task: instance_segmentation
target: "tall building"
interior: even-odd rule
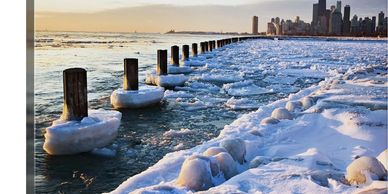
[[[312,24],[313,26],[317,24],[318,22],[319,17],[318,12],[318,5],[320,4],[315,3],[317,4],[313,4],[313,14],[312,19],[313,17]]]
[[[384,14],[382,10],[378,15],[378,26],[383,26],[384,18]]]
[[[345,35],[349,35],[350,33],[351,24],[350,19],[350,6],[348,5],[347,4],[344,8],[343,26],[343,34]]]
[[[351,21],[351,34],[354,35],[358,35],[360,30],[359,31],[360,25],[358,21],[358,16],[356,15],[354,15]]]
[[[325,15],[326,9],[326,0],[319,0],[318,5],[318,16],[322,16]]]
[[[329,34],[338,36],[342,34],[342,14],[340,13],[335,10],[333,11],[332,11],[330,15],[329,26]]]
[[[374,34],[376,31],[376,16],[373,16],[372,19],[371,28],[371,32]]]
[[[342,4],[341,1],[337,1],[336,7],[336,11],[340,13],[342,13],[342,10],[341,12],[342,8]]]
[[[252,33],[253,35],[257,35],[258,33],[258,17],[257,16],[253,16],[252,25]]]

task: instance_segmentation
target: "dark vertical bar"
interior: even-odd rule
[[[209,44],[206,40],[205,45],[205,51],[208,52],[209,50],[208,46],[209,48]]]
[[[189,45],[183,45],[182,48],[182,60],[185,61],[189,60]]]
[[[208,44],[208,48],[209,52],[212,52],[213,48],[212,47],[212,41],[209,41]]]
[[[179,66],[179,47],[175,45],[171,47],[171,64],[175,66]]]
[[[83,118],[88,116],[88,112],[87,89],[87,83],[86,70],[81,68],[70,68],[72,69],[67,69],[63,71],[63,81],[64,97],[64,101],[63,112],[61,118],[67,121],[74,120],[79,121]]]
[[[197,43],[193,43],[192,46],[192,53],[193,57],[197,57],[198,53],[198,47]]]
[[[167,50],[157,50],[157,74],[160,75],[167,75]]]
[[[124,85],[123,83],[124,90],[138,90],[138,59],[134,58],[128,58],[124,59]]]
[[[201,48],[201,52],[202,54],[206,52],[205,43],[203,42],[200,43]]]

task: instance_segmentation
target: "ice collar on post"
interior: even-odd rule
[[[64,104],[63,113],[60,119],[53,122],[53,126],[46,128],[45,139],[43,149],[48,153],[52,155],[62,155],[75,154],[90,151],[96,148],[104,147],[112,142],[116,138],[121,118],[121,113],[116,111],[92,110],[87,110],[87,95],[86,70],[79,68],[65,69],[63,73],[64,89]]]

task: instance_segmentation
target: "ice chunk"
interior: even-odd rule
[[[167,70],[168,70],[168,74],[185,74],[193,72],[191,71],[193,70],[189,67],[185,66],[180,66],[168,65]]]
[[[297,77],[293,77],[281,75],[276,75],[278,76],[268,76],[262,81],[264,81],[271,84],[286,84],[291,85],[295,83],[298,78]]]
[[[220,143],[221,147],[225,148],[235,161],[237,161],[241,164],[245,163],[246,148],[244,140],[240,139],[241,138],[237,138],[235,139],[228,139],[224,140]]]
[[[183,86],[184,84],[188,79],[189,78],[183,75],[184,74],[170,75],[158,75],[151,73],[146,75],[146,84],[155,85],[162,87],[168,88],[172,88],[176,86]]]
[[[252,109],[256,109],[260,107],[261,105],[259,103],[249,99],[248,98],[236,99],[233,97],[232,96],[225,104],[225,106],[234,110]]]
[[[292,120],[293,118],[292,114],[286,109],[282,108],[278,108],[276,109],[272,112],[271,117],[277,119],[281,120],[284,119]]]
[[[258,86],[254,84],[252,80],[248,81],[245,81],[227,84],[225,84],[224,83],[223,88],[227,93],[228,94],[232,96],[248,96],[264,94],[274,93],[273,90],[269,90],[264,88],[258,87]]]
[[[276,124],[280,122],[278,119],[270,117],[266,117],[268,118],[264,118],[260,123],[261,125]]]
[[[102,156],[107,157],[114,157],[116,154],[116,150],[112,150],[107,148],[103,148],[99,149],[100,148],[96,148],[92,150],[91,153],[93,154]]]
[[[220,168],[220,171],[223,172],[225,179],[227,180],[234,176],[238,174],[238,173],[235,160],[232,157],[229,153],[225,152],[221,152],[214,156],[215,157]]]
[[[186,128],[182,128],[178,131],[179,130],[172,130],[172,129],[168,131],[167,131],[162,135],[165,137],[176,137],[181,136],[194,134],[195,133],[191,130]]]
[[[298,101],[290,101],[286,103],[286,109],[291,112],[293,112],[301,108],[302,107],[302,103]]]
[[[384,151],[379,154],[377,158],[384,166],[387,171],[388,168],[388,159],[387,161],[388,155],[388,149],[385,149]]]
[[[230,83],[240,81],[244,80],[242,79],[244,78],[240,75],[236,75],[222,74],[202,74],[201,77],[199,77],[200,80],[209,82],[224,83]]]
[[[46,152],[52,155],[62,155],[73,154],[90,151],[94,149],[103,147],[111,143],[116,138],[121,118],[121,113],[117,111],[93,110],[89,110],[88,113],[89,116],[84,118],[82,121],[64,121],[60,120],[54,121],[52,126],[46,129],[45,140],[43,147]]]
[[[219,153],[223,152],[227,152],[227,150],[225,148],[221,147],[211,147],[207,149],[203,154],[205,156],[213,156],[218,154]]]
[[[164,94],[164,98],[192,98],[195,96],[189,93],[183,92],[185,91],[180,91],[166,90]]]
[[[265,165],[271,162],[271,159],[267,157],[263,156],[256,156],[249,164],[249,168],[256,168],[261,165]]]
[[[184,162],[181,168],[178,178],[176,182],[177,185],[184,186],[191,190],[197,191],[206,190],[213,186],[212,177],[210,166],[210,161],[208,158],[207,160],[203,157],[199,157],[193,156],[188,158],[184,161]]]
[[[314,102],[312,98],[307,96],[303,98],[302,97],[301,104],[302,102],[302,106],[304,109],[308,109],[314,105]]]
[[[346,178],[349,182],[350,183],[356,185],[363,184],[367,183],[367,180],[371,178],[376,180],[377,179],[386,179],[387,173],[386,169],[384,167],[376,158],[372,157],[363,156],[353,161],[346,169],[347,175],[346,173]]]
[[[113,92],[110,98],[111,100],[112,105],[116,108],[138,108],[145,107],[157,104],[161,101],[164,95],[164,88],[155,86],[141,86],[140,85],[139,90],[128,90],[118,89]]]

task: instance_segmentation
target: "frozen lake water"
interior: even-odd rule
[[[156,49],[169,49],[173,45],[182,45],[223,38],[225,36],[203,36],[179,35],[96,33],[41,33],[36,34],[35,67],[35,78],[36,166],[36,193],[66,192],[98,193],[111,191],[127,178],[143,171],[155,163],[167,153],[174,151],[193,147],[218,136],[221,129],[243,114],[255,110],[261,106],[285,97],[302,89],[317,83],[327,77],[346,70],[355,64],[385,64],[386,46],[385,41],[350,41],[294,40],[275,41],[271,40],[256,40],[240,42],[215,50],[203,61],[205,65],[197,68],[189,75],[189,81],[185,86],[166,91],[164,101],[160,106],[138,110],[124,110],[118,137],[113,144],[103,151],[69,156],[49,156],[42,150],[44,129],[62,113],[62,70],[72,67],[84,67],[88,72],[88,90],[89,106],[94,109],[98,108],[111,109],[109,97],[112,91],[122,86],[123,59],[130,57],[139,58],[139,73],[141,82],[144,83],[144,77],[147,71],[155,69]]]

